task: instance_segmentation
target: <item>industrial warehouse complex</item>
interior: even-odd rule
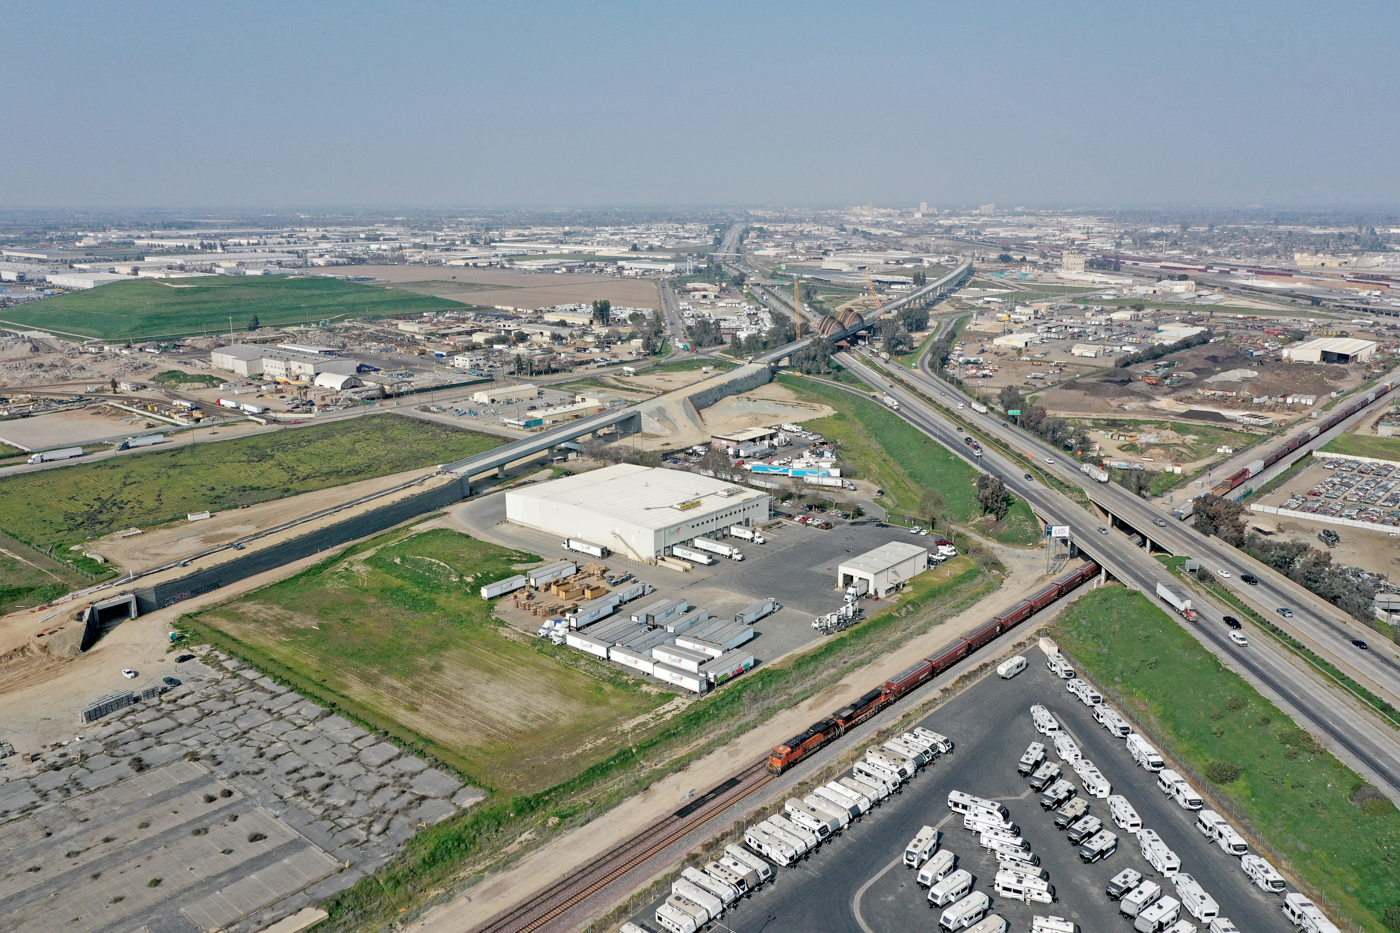
[[[770,498],[767,494],[696,474],[622,464],[506,493],[506,520],[563,537],[577,537],[604,546],[638,560],[649,560],[667,554],[669,548],[700,536],[721,533],[730,526],[752,524],[769,520]]]

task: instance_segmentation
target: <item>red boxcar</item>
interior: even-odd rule
[[[942,673],[969,654],[970,648],[967,639],[959,639],[928,658],[934,669],[934,673]]]
[[[1003,632],[1021,623],[1033,613],[1034,609],[1031,602],[1023,600],[1010,610],[993,618],[993,622],[1001,623]]]
[[[1038,611],[1043,609],[1051,603],[1060,595],[1061,591],[1059,581],[1034,594],[1028,600],[1034,611]]]
[[[1002,627],[999,622],[993,621],[971,634],[967,638],[970,650],[978,650],[1002,633]]]
[[[900,697],[909,691],[931,679],[934,672],[934,667],[931,661],[925,659],[912,666],[896,675],[885,683],[885,691],[895,697]]]

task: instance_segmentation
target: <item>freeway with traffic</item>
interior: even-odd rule
[[[1358,708],[1337,692],[1324,688],[1307,672],[1294,665],[1286,653],[1261,637],[1245,648],[1230,641],[1222,618],[1228,613],[1212,601],[1194,599],[1202,622],[1184,627],[1205,646],[1243,674],[1298,721],[1327,742],[1344,759],[1377,786],[1385,789],[1394,798],[1400,797],[1400,745],[1393,732],[1358,714]],[[1025,477],[1024,467],[987,448],[981,458],[974,458],[956,430],[923,397],[902,384],[892,383],[852,354],[840,354],[840,362],[874,389],[891,394],[900,404],[898,415],[978,468],[1001,475],[1011,491],[1026,500],[1038,514],[1071,527],[1077,545],[1117,579],[1155,599],[1156,582],[1168,579],[1166,568],[1121,533],[1096,534],[1094,519],[1069,497]]]

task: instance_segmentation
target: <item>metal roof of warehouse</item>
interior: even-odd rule
[[[900,563],[921,555],[927,555],[928,548],[904,542],[893,541],[839,564],[842,570],[851,570],[869,574],[880,573]]]
[[[1295,345],[1289,348],[1294,354],[1300,350],[1337,353],[1351,355],[1376,346],[1376,342],[1358,338],[1347,338],[1336,337],[1332,338],[1318,338]]]
[[[651,529],[663,528],[684,520],[688,515],[713,511],[766,496],[765,493],[693,473],[627,464],[620,464],[551,481],[536,487],[509,491],[510,495],[539,499],[586,508],[606,516]],[[677,507],[700,500],[700,505],[689,509]],[[724,490],[734,490],[730,495],[720,495]]]

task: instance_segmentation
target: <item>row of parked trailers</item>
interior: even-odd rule
[[[1283,458],[1390,392],[1395,388],[1395,383],[1383,383],[1364,396],[1351,403],[1272,451],[1261,459],[1256,460],[1215,486],[1212,490],[1213,495],[1225,496],[1250,478],[1257,475]]]
[[[742,620],[757,615],[753,607],[732,619],[711,616],[704,608],[693,608],[684,600],[665,600],[638,608],[636,612],[565,632],[564,643],[579,650],[612,661],[696,693],[703,693],[752,668],[756,662],[753,655],[739,649],[754,637],[753,627]],[[768,612],[778,605],[769,599]]]
[[[943,672],[1095,576],[1100,569],[1097,563],[1089,562],[1054,581],[1038,592],[997,616],[969,636],[957,639],[929,657],[912,666],[861,697],[773,749],[769,756],[768,770],[776,774],[785,771],[910,692]]]
[[[700,868],[688,867],[672,882],[671,893],[655,911],[656,924],[669,933],[694,933],[775,875],[771,863],[787,867],[815,851],[823,841],[842,830],[900,787],[917,769],[952,750],[952,743],[944,736],[918,728],[879,747],[869,748],[864,759],[856,763],[849,775],[819,786],[802,799],[789,798],[782,811],[747,827],[743,846],[728,845],[723,856]],[[645,927],[632,923],[623,925],[621,933],[648,933]]]

